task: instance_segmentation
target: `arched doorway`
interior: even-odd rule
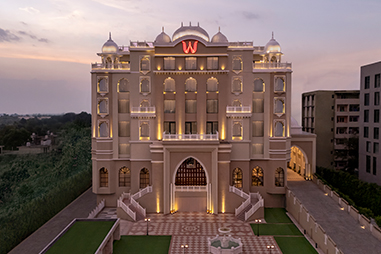
[[[291,147],[291,156],[290,161],[288,167],[304,177],[311,177],[311,172],[310,165],[308,162],[308,158],[303,150],[297,146],[296,147],[295,145]]]
[[[173,177],[173,181],[171,185],[171,211],[190,212],[205,212],[209,210],[210,206],[210,186],[207,173],[204,169],[204,166],[196,159],[192,157],[189,157],[182,162],[177,168],[175,172]]]

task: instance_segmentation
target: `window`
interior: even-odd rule
[[[98,131],[98,136],[101,137],[107,137],[109,136],[108,125],[106,122],[102,122],[99,124]]]
[[[265,90],[265,84],[262,79],[255,79],[254,82],[254,90],[252,91],[257,92],[264,92]]]
[[[101,78],[98,82],[98,93],[107,93],[108,91],[107,79],[103,78]]]
[[[253,113],[263,113],[264,111],[264,100],[262,99],[253,99],[252,105],[253,111]]]
[[[379,109],[375,109],[374,112],[374,123],[379,123],[380,113]]]
[[[207,122],[206,130],[206,134],[216,134],[218,130],[218,122],[216,121],[214,122]]]
[[[276,114],[281,114],[285,113],[284,100],[279,98],[277,98],[275,99],[274,112]]]
[[[275,135],[273,136],[278,137],[284,137],[284,126],[283,122],[277,121],[276,120],[274,133]]]
[[[349,116],[349,122],[358,122],[359,116]]]
[[[369,128],[365,126],[364,129],[364,138],[368,138],[369,136]]]
[[[337,123],[346,123],[347,121],[347,117],[345,116],[338,116],[337,119]]]
[[[233,125],[233,137],[242,137],[242,126],[241,122],[234,122]]]
[[[345,140],[347,139],[340,138],[342,139],[338,138],[336,140],[336,145],[344,145],[345,144]]]
[[[219,69],[218,62],[218,57],[207,57],[207,69],[210,70],[217,70]]]
[[[243,68],[243,64],[242,60],[240,56],[234,56],[232,62],[232,69],[235,71],[241,71]]]
[[[149,138],[149,123],[147,122],[142,122],[140,125],[140,137],[143,138]]]
[[[367,94],[364,94],[364,104],[365,106],[369,106],[369,93],[365,93]]]
[[[108,112],[108,101],[105,99],[101,100],[99,100],[98,105],[98,114],[107,114]]]
[[[263,169],[261,167],[257,166],[252,170],[252,186],[264,186],[264,178]]]
[[[206,90],[209,92],[214,92],[218,91],[218,80],[216,78],[212,77],[208,79],[206,85]]]
[[[373,170],[373,175],[376,175],[377,171],[377,158],[375,157],[373,157],[373,166],[372,164]]]
[[[374,154],[378,154],[379,152],[379,143],[378,142],[374,142],[373,147],[373,152]]]
[[[364,85],[364,89],[369,89],[370,87],[370,76],[366,76],[365,79]]]
[[[175,57],[164,57],[164,70],[175,70]]]
[[[102,167],[99,172],[100,172],[100,187],[108,187],[108,170],[106,168]]]
[[[366,155],[366,172],[369,173],[370,173],[371,167],[371,157],[368,155]]]
[[[176,174],[175,185],[180,186],[206,186],[207,184],[207,180],[205,172],[201,164],[196,160],[192,158],[188,158],[182,163],[178,169]]]
[[[232,92],[235,93],[241,93],[242,91],[242,82],[241,78],[237,77],[235,77],[232,82]]]
[[[350,105],[349,106],[349,111],[352,112],[358,112],[360,108],[358,104],[352,104]]]
[[[380,92],[375,92],[374,95],[374,105],[378,106],[379,104],[380,106]]]
[[[253,121],[252,124],[252,136],[255,137],[263,137],[264,135],[264,122],[262,121]]]
[[[285,90],[285,83],[283,79],[284,78],[276,78],[275,82],[274,91],[277,92],[284,92]]]
[[[169,77],[165,79],[164,84],[164,91],[167,92],[175,92],[175,80],[173,78]]]
[[[169,122],[165,121],[164,124],[164,132],[167,134],[176,134],[176,122]]]
[[[189,78],[185,81],[185,91],[188,92],[193,92],[197,91],[197,80],[191,77]]]
[[[164,100],[164,113],[175,113],[175,100]]]
[[[149,71],[150,69],[150,61],[149,57],[145,56],[146,57],[142,57],[140,61],[140,70],[143,71]]]
[[[186,57],[185,60],[185,69],[188,70],[196,70],[197,68],[197,58],[195,57]]]
[[[242,182],[242,170],[239,168],[235,168],[233,171],[233,181],[232,185],[237,188],[241,188],[240,189],[243,187]]]
[[[143,168],[142,170],[141,168],[140,175],[140,189],[142,189],[148,186],[149,186],[149,172],[147,168]]]
[[[185,134],[197,134],[197,122],[185,122]]]
[[[352,134],[357,135],[359,132],[359,127],[349,127],[349,134]]]
[[[197,100],[185,100],[185,113],[197,113]]]
[[[212,99],[214,100],[211,99],[207,100],[207,110],[206,108],[207,113],[218,113],[218,100]]]
[[[380,74],[376,74],[375,77],[375,82],[374,87],[376,88],[380,87]]]
[[[119,187],[130,187],[130,172],[129,168],[125,167],[121,167],[119,171]]]
[[[129,92],[129,81],[125,79],[121,79],[118,83],[118,92],[121,93],[125,92]]]
[[[338,104],[337,109],[339,112],[343,112],[347,111],[346,106],[347,105],[339,105]]]
[[[119,137],[130,137],[130,122],[126,121],[120,121],[119,124],[119,129],[118,127],[119,133]]]
[[[369,122],[369,110],[364,110],[364,122]]]
[[[370,141],[366,141],[366,152],[372,153],[370,152],[372,152],[371,147],[371,142]]]
[[[275,186],[280,187],[284,187],[284,172],[283,168],[280,167],[276,169],[275,174]]]
[[[340,127],[336,128],[336,134],[346,134],[347,132],[347,127]]]
[[[118,102],[118,113],[130,113],[130,107],[129,100],[125,99],[120,99]]]
[[[150,91],[149,79],[147,78],[142,78],[140,82],[140,93],[149,93]]]
[[[373,134],[373,138],[375,139],[379,139],[379,128],[378,127],[374,127]],[[366,128],[368,128],[367,126]]]

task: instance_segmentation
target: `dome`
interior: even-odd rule
[[[281,52],[281,48],[279,43],[274,39],[274,35],[272,35],[272,39],[266,44],[265,48],[265,52],[268,53],[273,52],[271,53],[276,53]]]
[[[117,44],[111,39],[111,33],[109,33],[109,40],[107,41],[106,42],[102,47],[102,53],[115,53],[117,52],[119,48]]]
[[[212,43],[228,43],[228,40],[226,36],[220,32],[220,28],[218,32],[218,33],[213,36],[211,40]]]
[[[292,117],[291,118],[291,134],[303,134],[302,127],[303,126],[300,126],[296,119]]]
[[[164,32],[164,26],[162,29],[162,32],[156,37],[155,42],[156,43],[162,44],[165,43],[170,43],[171,41],[170,37]]]
[[[196,26],[191,26],[191,24],[188,26],[183,26],[183,24],[181,24],[181,27],[177,29],[174,33],[172,37],[172,41],[174,41],[180,38],[185,36],[192,35],[199,37],[208,42],[209,42],[209,36],[207,32],[202,28],[198,25]]]

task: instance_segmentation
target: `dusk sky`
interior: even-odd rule
[[[380,18],[381,0],[323,0],[319,1],[289,0],[258,1],[256,0],[214,1],[191,0],[187,1],[109,0],[2,0],[0,6],[0,113],[12,114],[41,113],[90,112],[90,63],[101,61],[97,54],[111,31],[113,40],[119,45],[129,45],[130,40],[153,41],[164,26],[165,32],[171,36],[182,22],[195,24],[199,23],[212,37],[221,26],[221,32],[226,35],[229,41],[253,41],[255,45],[263,46],[269,41],[273,30],[276,40],[281,44],[283,55],[282,62],[293,62],[292,114],[300,123],[301,93],[321,89],[359,89],[360,66],[381,60],[381,22]]]

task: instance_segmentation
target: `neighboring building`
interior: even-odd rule
[[[290,160],[291,145],[301,149],[306,157],[303,174],[308,175],[314,172],[315,164],[314,135],[303,133],[296,123],[291,123],[291,64],[281,62],[282,53],[279,43],[273,38],[264,46],[254,46],[252,42],[230,42],[220,31],[210,39],[208,33],[199,26],[182,26],[174,32],[172,38],[162,31],[154,42],[132,41],[129,46],[118,46],[111,38],[102,46],[101,63],[92,64],[92,129],[93,189],[99,201],[105,198],[107,206],[117,206],[117,201],[123,192],[133,194],[148,186],[152,186],[152,192],[139,199],[140,204],[149,212],[168,213],[175,211],[207,211],[212,213],[233,212],[242,202],[241,198],[229,191],[231,185],[247,193],[258,192],[263,196],[267,207],[283,207],[285,203],[285,188],[287,184],[287,164]],[[291,137],[294,129],[297,139]]]
[[[303,131],[317,134],[316,154],[317,152],[317,166],[328,168],[345,169],[348,167],[348,162],[350,155],[351,157],[354,151],[347,151],[354,148],[348,148],[348,142],[349,138],[357,138],[359,131],[359,90],[347,90],[335,91],[319,90],[302,94],[302,121]]]
[[[360,96],[360,121],[361,125],[360,129],[359,146],[359,178],[364,181],[376,183],[381,186],[381,156],[379,148],[380,139],[379,135],[380,129],[380,94],[381,90],[380,86],[381,62],[366,65],[361,67]]]

